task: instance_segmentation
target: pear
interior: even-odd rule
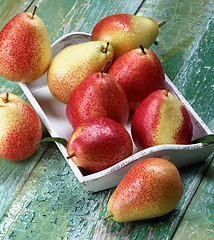
[[[184,191],[184,187],[178,171],[174,164],[173,164],[167,160],[159,158],[150,158],[142,161],[134,165],[127,173],[116,188],[108,202],[107,207],[109,214],[105,219],[112,217],[115,221],[122,222],[128,222],[153,218],[162,216],[173,210],[177,205],[182,197]]]
[[[155,41],[158,35],[159,31],[159,27],[163,25],[163,23],[159,24],[155,20],[143,16],[139,16],[124,13],[120,14],[115,14],[107,16],[99,21],[93,28],[92,32],[91,41],[108,41],[113,46],[114,50],[114,59],[129,51],[133,49],[137,48],[142,44],[145,48],[149,48]]]
[[[124,54],[116,59],[111,66],[108,72],[111,75],[116,79],[124,91],[127,97],[129,104],[129,108],[131,112],[134,112],[139,105],[142,101],[144,99],[151,93],[159,89],[164,88],[165,76],[163,68],[161,63],[159,59],[155,53],[149,49],[145,49],[141,44],[140,47],[132,50]]]
[[[114,165],[115,164],[132,155],[133,149],[133,144],[130,136],[128,132],[122,125],[111,119],[106,117],[92,117],[82,122],[73,132],[67,143],[67,148],[68,158],[72,158],[73,162],[79,167],[90,173],[97,172],[105,169]]]
[[[135,112],[132,119],[131,126],[131,131],[134,142],[137,147],[141,149],[163,144],[189,144],[191,141],[193,133],[193,127],[191,119],[189,114],[182,102],[167,90],[161,89],[163,90],[157,90],[144,99],[138,107]]]
[[[47,79],[47,83],[50,91],[55,98],[64,103],[67,104],[69,98],[71,93],[80,82],[88,75],[95,72],[100,72],[103,68],[109,61],[112,62],[114,53],[113,48],[109,43],[102,41],[96,41],[92,42],[90,41],[85,43],[77,44],[67,47],[57,54],[51,63],[50,67],[48,71]]]
[[[91,117],[103,116],[108,117],[123,125],[127,123],[129,115],[129,110],[128,101],[124,92],[121,87],[114,78],[110,75],[102,71],[99,73],[93,73],[89,75],[73,90],[71,94],[67,105],[66,110],[67,117],[74,129],[82,122],[87,119]]]
[[[0,93],[0,144],[0,157],[12,161],[17,161],[24,160],[31,156],[39,146],[35,144],[42,139],[42,128],[41,123],[38,117],[34,111],[28,103],[18,96],[11,93],[7,93],[3,92],[5,93]]]
[[[24,12],[18,14],[10,20],[0,32],[0,75],[8,80],[12,81],[23,82],[30,82],[35,80],[39,78],[44,75],[48,68],[50,64],[51,58],[51,46],[47,31],[45,25],[41,19],[35,15],[36,6],[33,13]]]

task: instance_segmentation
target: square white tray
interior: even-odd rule
[[[121,180],[130,168],[138,162],[151,157],[163,157],[168,159],[175,164],[178,168],[203,161],[214,151],[214,144],[206,145],[200,143],[188,145],[161,145],[138,151],[136,147],[134,147],[134,152],[132,156],[109,168],[96,173],[84,176],[80,169],[75,165],[71,159],[66,159],[67,153],[65,147],[60,144],[56,143],[71,168],[80,182],[87,191],[95,192],[116,186]],[[40,117],[52,137],[61,137],[68,140],[73,130],[66,117],[66,105],[54,98],[50,92],[47,85],[47,73],[43,77],[33,82],[25,84],[20,82],[20,85],[34,108]],[[193,140],[208,134],[212,134],[211,130],[204,123],[166,75],[165,87],[183,103],[189,112],[193,123]],[[71,45],[90,41],[90,34],[79,32],[71,33],[64,36],[57,40],[52,46],[52,59],[63,49]],[[129,121],[125,127],[130,134],[130,122]]]

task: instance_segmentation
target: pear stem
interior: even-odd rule
[[[141,45],[140,44],[141,51],[142,49],[143,54],[147,54],[146,53],[143,46]]]
[[[6,104],[9,100],[9,93],[7,91],[6,96],[6,97],[4,101],[5,101]]]
[[[168,88],[165,92],[165,96],[168,97],[169,90]]]
[[[75,156],[76,156],[74,152],[73,153],[67,156],[66,158],[69,159]]]
[[[104,220],[106,220],[114,215],[111,213],[109,213],[105,218],[104,216]]]
[[[38,6],[34,6],[33,12],[32,13],[32,17],[31,17],[33,20],[37,7]]]
[[[101,71],[101,72],[105,72],[105,71],[107,67],[111,62],[112,61],[108,61],[104,66],[102,70]]]
[[[109,42],[107,42],[107,46],[106,47],[103,51],[103,53],[107,53],[109,45]]]
[[[163,21],[159,24],[159,28],[163,26],[163,25],[167,22]]]

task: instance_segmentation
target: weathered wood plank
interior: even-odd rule
[[[89,239],[99,218],[100,211],[99,210],[106,201],[103,201],[108,191],[103,191],[96,194],[91,194],[85,191],[80,184],[65,160],[54,144],[53,144],[40,160],[24,185],[6,213],[3,216],[0,221],[0,239],[27,239],[25,238],[34,239]]]
[[[214,77],[213,60],[214,50],[213,45],[214,41],[213,40],[214,35],[213,16],[207,23],[204,29],[201,33],[182,67],[175,79],[175,83],[186,98],[214,133],[214,96],[213,75]],[[189,239],[213,239],[213,199],[214,193],[213,184],[213,180],[210,176],[213,171],[213,163],[212,163],[202,181],[196,194],[191,202],[175,236],[174,239],[183,239],[184,234]]]
[[[13,162],[5,160],[0,158],[0,219],[8,207],[13,199],[16,195],[30,174],[47,147],[46,144],[41,144],[38,150],[28,159],[24,161],[17,162]]]
[[[214,233],[214,206],[213,202],[214,194],[213,186],[214,178],[214,163],[212,163],[208,170],[199,187],[185,215],[173,239],[174,240],[183,240],[185,235],[188,240],[203,239],[209,240],[213,239]]]
[[[212,16],[202,30],[200,35],[197,39],[192,47],[175,79],[174,78],[174,82],[180,91],[196,111],[199,115],[210,128],[214,133],[214,91],[213,78],[214,74],[213,61],[214,50],[213,46],[214,42],[214,28],[213,21],[214,17]],[[212,14],[214,11],[214,3],[213,8]]]

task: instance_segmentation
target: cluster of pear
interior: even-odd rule
[[[74,129],[74,131],[69,140],[67,147],[68,154],[77,165],[85,170],[92,172],[100,171],[115,164],[115,158],[120,161],[132,154],[131,141],[127,139],[124,143],[127,147],[127,151],[115,151],[119,154],[113,158],[109,150],[117,146],[117,136],[119,132],[110,127],[114,133],[111,137],[112,139],[108,144],[103,133],[98,132],[97,128],[90,127],[92,132],[91,137],[90,151],[86,146],[90,140],[86,137],[85,128],[81,125],[91,125],[91,118],[107,117],[124,126],[132,114],[132,136],[136,146],[140,149],[162,144],[187,144],[191,141],[192,133],[192,124],[188,113],[182,103],[168,91],[164,90],[165,76],[161,62],[155,53],[144,46],[149,47],[153,44],[157,37],[160,25],[155,20],[140,16],[135,16],[128,14],[114,14],[101,19],[93,28],[91,37],[91,41],[67,47],[55,56],[50,65],[47,76],[47,83],[52,95],[60,101],[66,104],[66,111],[67,117]],[[98,153],[101,141],[105,141],[105,148]],[[87,143],[81,140],[79,138],[87,139]],[[96,155],[96,160],[92,161],[92,157]],[[76,148],[78,144],[78,152]],[[126,136],[125,129],[124,136]]]
[[[47,31],[43,22],[35,14],[35,9],[33,13],[21,13],[15,16],[0,32],[0,75],[11,81],[28,82],[38,79],[48,70],[47,77],[47,83],[50,91],[55,98],[66,104],[66,115],[74,129],[67,144],[68,158],[72,158],[75,164],[88,173],[97,172],[105,169],[132,155],[133,149],[132,137],[136,146],[140,149],[162,144],[188,144],[192,137],[192,124],[188,112],[180,101],[164,88],[165,77],[162,65],[155,53],[148,49],[155,41],[158,35],[160,24],[149,18],[127,14],[116,14],[105,17],[96,24],[92,32],[91,41],[70,46],[61,51],[51,62],[51,47]],[[183,193],[183,186],[178,171],[174,165],[165,159],[149,159],[139,163],[132,168],[118,186],[108,204],[109,215],[117,221],[130,221],[160,216],[172,210],[180,200]],[[23,100],[12,94],[0,93],[0,142],[0,156],[9,160],[20,160],[25,159],[33,154],[38,146],[34,144],[39,141],[42,135],[41,124],[33,109]],[[131,128],[132,138],[124,126],[132,116]]]
[[[133,146],[131,138],[124,126],[132,115],[131,128],[131,134],[135,144],[140,149],[162,144],[189,144],[192,137],[192,124],[189,114],[182,103],[165,88],[165,75],[161,62],[154,52],[148,49],[153,44],[157,37],[160,25],[152,19],[126,14],[115,14],[106,17],[97,23],[92,32],[91,41],[71,46],[61,51],[53,60],[48,71],[47,82],[50,90],[54,97],[67,104],[66,109],[67,117],[74,129],[67,145],[68,158],[72,158],[75,164],[89,173],[101,171],[119,162],[132,154]],[[120,183],[109,200],[107,208],[110,214],[104,219],[111,217],[115,220],[123,222],[139,220],[161,216],[174,209],[183,195],[184,187],[177,168],[170,162],[164,159],[154,158],[145,160],[133,166]]]

